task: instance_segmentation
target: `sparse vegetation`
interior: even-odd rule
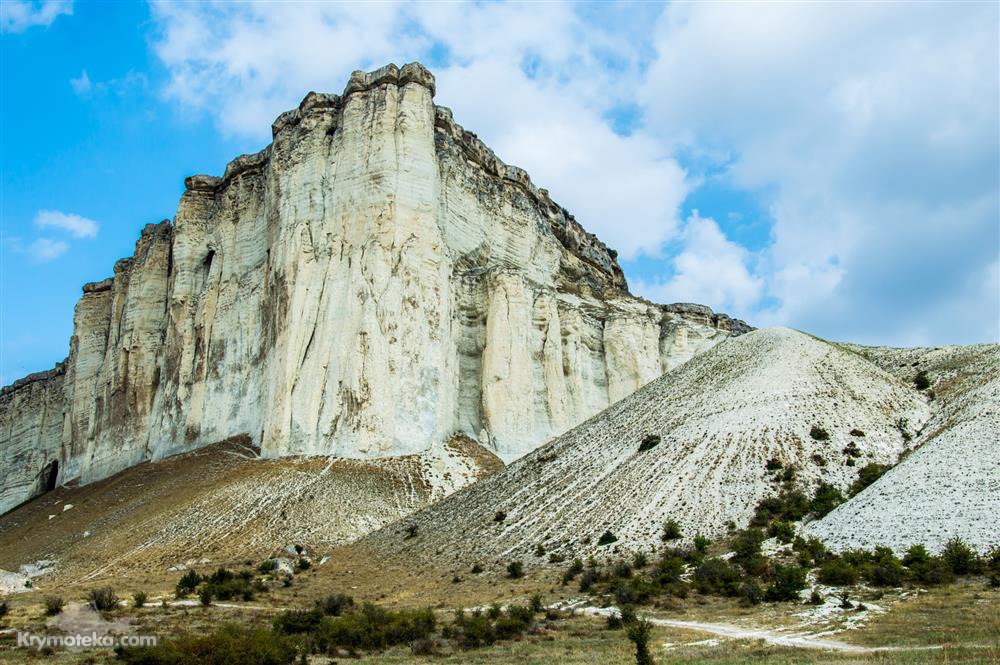
[[[101,587],[90,591],[87,598],[89,603],[95,610],[102,611],[109,611],[117,608],[119,600],[112,587]]]
[[[638,449],[638,452],[645,452],[660,444],[661,440],[661,436],[654,434],[649,434],[643,438]]]
[[[599,538],[597,542],[597,546],[604,546],[609,545],[617,541],[618,539],[610,530],[606,530]]]
[[[44,599],[46,617],[47,616],[55,616],[62,612],[65,602],[61,596],[49,596]]]
[[[811,438],[817,441],[826,441],[830,439],[829,434],[827,430],[822,427],[814,424],[811,428],[809,433]]]
[[[204,663],[214,665],[289,665],[297,659],[297,649],[290,640],[269,630],[229,624],[208,635],[195,634],[171,640],[161,640],[156,646],[134,647],[118,647],[115,651],[118,660],[128,665],[176,665],[190,663]]]
[[[669,519],[663,524],[662,539],[664,541],[671,541],[680,539],[682,536],[682,531],[679,523],[673,519]]]

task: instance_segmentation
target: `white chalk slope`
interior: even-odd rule
[[[407,550],[409,554],[471,559],[518,556],[529,560],[535,547],[577,555],[595,551],[597,538],[607,529],[615,533],[624,549],[647,549],[658,544],[663,521],[677,518],[689,538],[697,532],[710,536],[725,534],[729,520],[745,527],[760,499],[778,488],[764,467],[770,457],[798,467],[800,484],[809,492],[821,479],[844,487],[854,480],[858,469],[868,462],[893,463],[906,445],[896,423],[903,417],[916,429],[930,416],[926,399],[898,378],[890,375],[856,353],[796,331],[778,328],[757,331],[725,342],[662,377],[501,472],[369,537],[371,543],[389,550]],[[863,453],[856,466],[847,466],[843,450],[852,440]],[[646,435],[659,435],[662,443],[642,453],[637,450]],[[830,433],[829,441],[814,441],[808,433],[816,424]],[[417,523],[418,537],[402,540],[403,524]],[[851,437],[851,429],[863,430],[865,437]]]
[[[836,550],[884,544],[899,552],[918,542],[937,552],[950,537],[958,535],[982,552],[1000,543],[1000,345],[980,345],[972,347],[948,347],[936,349],[860,349],[861,353],[891,371],[905,377],[927,370],[937,397],[933,416],[916,441],[916,450],[874,484],[818,522],[809,525],[806,530],[828,542]]]

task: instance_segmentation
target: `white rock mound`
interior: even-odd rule
[[[530,557],[539,543],[547,551],[578,555],[601,550],[595,542],[606,529],[619,539],[615,547],[636,550],[658,546],[664,520],[678,519],[688,539],[698,532],[713,538],[726,533],[728,522],[745,527],[760,499],[778,489],[765,467],[771,457],[798,468],[798,484],[809,493],[821,480],[846,488],[867,462],[893,463],[906,444],[897,424],[902,417],[918,429],[930,413],[926,402],[916,391],[854,353],[797,331],[777,328],[757,331],[729,340],[672,371],[502,471],[405,520],[418,524],[419,538],[403,541],[397,524],[368,537],[374,545],[416,556],[454,553],[457,559]],[[855,466],[849,466],[845,448],[852,444],[862,453]],[[826,429],[830,439],[819,442],[809,435],[813,425]],[[652,434],[661,440],[649,450],[639,451],[641,442]],[[865,436],[852,436],[851,430],[861,430]]]

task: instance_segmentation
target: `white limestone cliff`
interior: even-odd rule
[[[83,287],[65,370],[4,389],[0,399],[0,449],[3,483],[0,512],[44,491],[52,461],[58,462],[58,482],[98,480],[133,465],[247,433],[265,456],[320,455],[361,458],[416,453],[432,449],[456,433],[466,434],[510,462],[722,340],[749,327],[697,305],[658,306],[630,295],[614,252],[585,230],[520,169],[504,164],[474,135],[455,123],[449,110],[433,105],[434,78],[420,64],[354,73],[343,95],[309,93],[297,109],[284,113],[274,122],[271,146],[232,161],[222,177],[189,177],[175,219],[144,228],[134,257],[118,262],[113,278]]]

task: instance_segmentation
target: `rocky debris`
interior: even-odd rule
[[[117,262],[112,278],[86,285],[75,311],[69,358],[56,371],[21,381],[0,393],[0,513],[68,480],[90,483],[134,465],[242,435],[266,457],[319,454],[361,459],[435,451],[458,432],[510,462],[719,342],[749,329],[745,324],[697,306],[658,306],[630,295],[615,253],[581,226],[522,170],[503,161],[433,101],[434,77],[417,63],[352,74],[343,95],[310,92],[298,107],[275,119],[271,145],[230,162],[222,176],[189,176],[175,218],[143,228],[133,256]]]
[[[981,552],[1000,545],[1000,344],[903,350],[853,347],[854,351],[868,357],[909,383],[920,369],[929,373],[936,398],[930,403],[934,413],[910,445],[912,452],[869,487],[819,521],[807,525],[807,534],[820,537],[834,550],[888,546],[900,555],[913,544],[924,544],[931,552],[939,552],[950,538],[957,536]]]
[[[810,495],[821,480],[843,489],[855,480],[859,466],[850,466],[842,451],[851,440],[850,429],[861,428],[867,435],[855,443],[862,458],[856,464],[894,462],[906,445],[896,425],[904,417],[917,429],[930,415],[926,401],[908,386],[857,355],[803,333],[781,328],[761,330],[726,340],[491,477],[408,518],[422,536],[408,541],[399,536],[399,524],[392,525],[363,540],[377,550],[411,558],[454,557],[462,562],[520,559],[531,562],[536,547],[568,557],[652,549],[661,545],[662,524],[670,518],[679,521],[686,542],[699,533],[714,539],[727,533],[728,525],[746,527],[759,501],[782,487],[768,467],[769,459],[781,459],[783,468],[795,468],[795,485]],[[827,429],[829,438],[820,442],[809,435],[813,425]],[[660,444],[641,451],[641,444],[651,433],[660,437]],[[599,537],[608,530],[618,539],[612,545],[600,546]],[[814,463],[816,455],[826,458],[823,466]],[[502,512],[506,518],[498,524],[493,517]]]

